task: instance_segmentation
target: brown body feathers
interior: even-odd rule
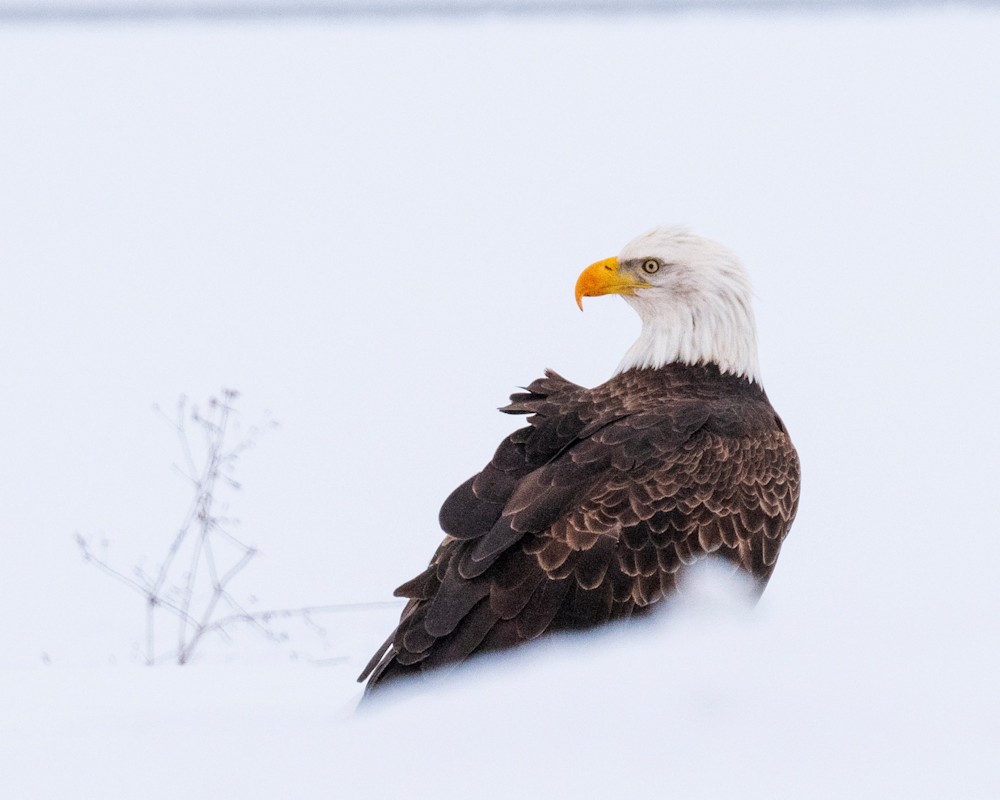
[[[504,412],[529,415],[529,424],[506,437],[485,469],[452,492],[440,511],[440,524],[447,535],[426,570],[395,592],[409,599],[396,629],[359,678],[368,681],[368,691],[399,678],[462,661],[478,653],[515,646],[550,632],[584,629],[644,612],[675,591],[678,570],[713,552],[753,577],[762,592],[796,512],[799,494],[799,461],[789,436],[760,386],[744,378],[721,373],[717,367],[671,364],[658,369],[631,369],[590,390],[550,372],[513,397]]]

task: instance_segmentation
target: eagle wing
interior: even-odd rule
[[[409,599],[396,630],[374,656],[358,680],[370,678],[368,688],[413,673],[457,663],[476,653],[511,647],[551,631],[581,629],[640,613],[674,591],[679,569],[715,551],[755,577],[762,591],[794,516],[798,497],[798,460],[779,420],[771,432],[740,438],[713,429],[711,404],[696,397],[651,404],[641,382],[625,392],[582,388],[549,371],[501,411],[530,415],[528,424],[503,441],[488,465],[449,495],[440,512],[440,524],[447,535],[425,571],[394,592]]]

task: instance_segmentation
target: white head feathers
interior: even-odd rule
[[[731,373],[759,383],[756,327],[751,306],[752,291],[747,273],[735,254],[715,242],[693,234],[681,226],[657,227],[625,245],[618,258],[621,271],[632,270],[650,286],[622,296],[639,314],[642,321],[642,333],[626,354],[616,372],[633,368],[656,367],[675,362],[690,364],[716,364],[723,373]],[[661,266],[652,275],[642,266],[652,259]]]

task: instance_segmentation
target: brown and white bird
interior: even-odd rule
[[[453,491],[439,513],[445,537],[426,570],[394,592],[409,599],[393,634],[375,654],[358,680],[368,680],[366,693],[398,679],[458,663],[478,654],[509,648],[553,632],[584,629],[645,613],[676,591],[680,572],[711,553],[753,578],[758,594],[764,589],[796,513],[800,484],[800,465],[790,437],[761,386],[749,279],[740,261],[727,248],[677,227],[660,227],[635,238],[617,256],[592,264],[575,284],[578,305],[584,296],[619,294],[639,313],[643,329],[610,380],[594,388],[583,388],[548,370],[501,411],[529,415],[528,425],[507,436],[485,468]]]

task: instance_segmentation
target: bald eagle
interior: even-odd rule
[[[501,410],[510,414],[528,414],[528,425],[507,436],[484,469],[461,485],[445,500],[438,519],[446,536],[424,571],[394,592],[408,599],[398,625],[358,678],[368,681],[366,693],[396,680],[459,663],[474,655],[509,648],[553,632],[584,629],[644,614],[675,593],[682,570],[711,553],[752,578],[758,597],[770,577],[798,507],[800,465],[790,437],[761,386],[749,279],[740,261],[725,247],[677,227],[660,227],[635,238],[616,256],[590,265],[575,283],[577,304],[584,297],[618,293],[639,313],[643,329],[611,378],[595,388],[583,388],[548,370]]]

